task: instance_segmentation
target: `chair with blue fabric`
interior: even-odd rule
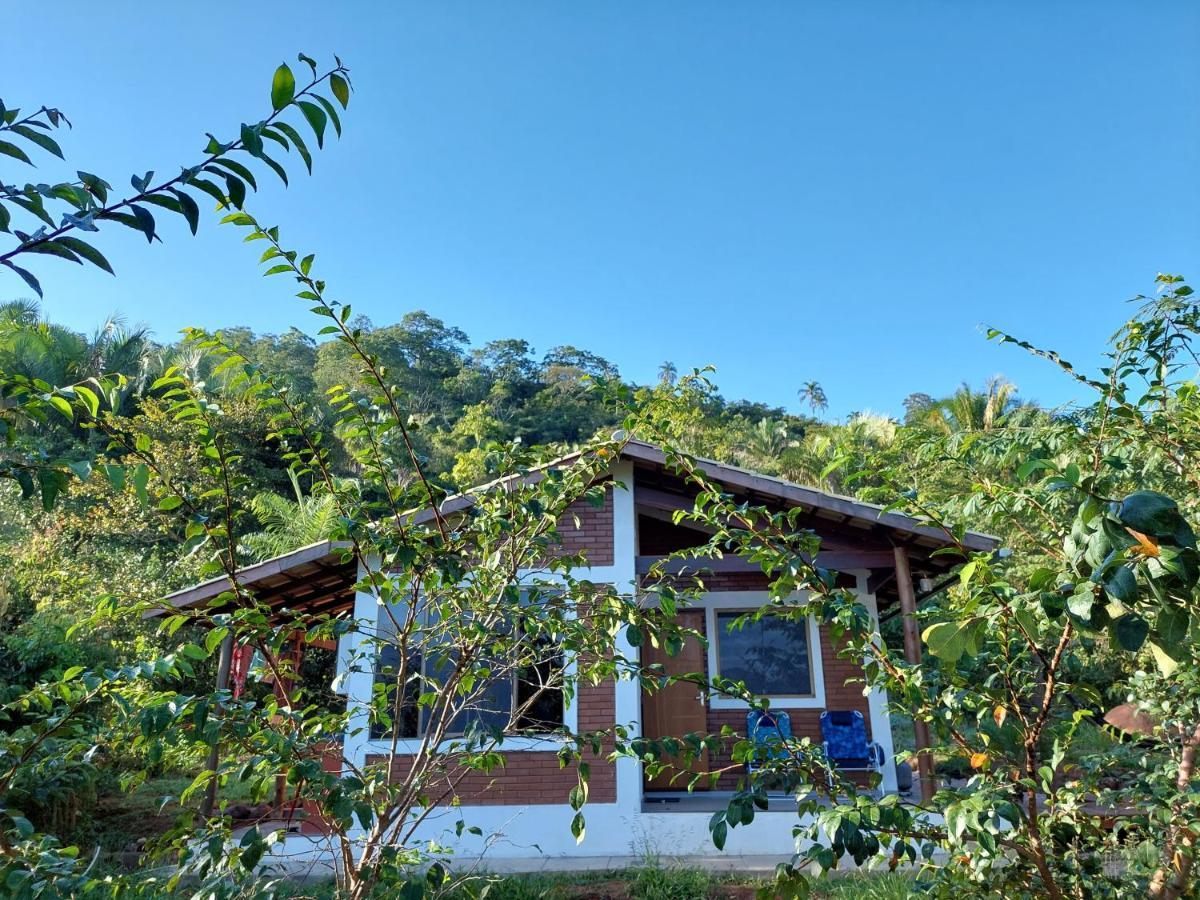
[[[821,714],[820,721],[825,755],[831,764],[839,769],[850,771],[880,771],[885,763],[883,748],[878,742],[868,742],[864,717],[860,711],[828,710]]]
[[[787,751],[781,743],[792,738],[790,718],[786,712],[751,710],[747,716],[747,736],[756,748],[755,758],[747,763],[747,771],[752,773],[759,769],[766,760],[782,759],[787,757]]]

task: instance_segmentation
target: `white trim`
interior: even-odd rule
[[[493,748],[498,752],[556,752],[566,743],[562,737],[550,734],[546,735],[506,737]],[[362,742],[362,752],[366,755],[385,755],[390,754],[392,746],[391,738],[377,739],[367,739]],[[422,746],[421,738],[399,738],[396,743],[396,753],[401,755],[416,753]],[[461,743],[461,737],[446,737],[435,752],[450,752],[456,741]]]
[[[877,686],[866,692],[871,726],[871,739],[881,745],[884,757],[884,765],[881,774],[880,788],[887,793],[894,793],[898,791],[895,756],[894,740],[889,712],[889,703],[886,689]],[[866,592],[869,572],[863,571],[855,573],[857,577],[857,591],[860,601],[867,610],[871,618],[875,640],[881,641],[876,595]]]
[[[626,592],[635,597],[639,588],[636,570],[637,537],[634,469],[632,461],[622,459],[613,466],[613,576],[610,582],[618,592]],[[642,766],[640,760],[621,755],[616,762],[616,806],[625,814],[640,814],[643,788]],[[639,679],[624,677],[617,680],[615,686],[615,722],[628,728],[631,737],[640,737],[642,725],[642,693]],[[629,643],[624,627],[618,634],[614,650],[632,661],[640,661],[640,650]]]
[[[347,730],[343,737],[343,758],[354,766],[362,766],[365,762],[369,737],[369,719],[368,704],[373,691],[374,677],[373,655],[369,666],[363,654],[363,646],[369,641],[365,628],[376,628],[379,603],[372,593],[356,591],[353,612],[354,627],[339,639],[338,679],[347,697]],[[360,562],[356,576],[360,581],[367,575]],[[371,565],[378,565],[378,559],[371,559]]]
[[[708,641],[707,659],[710,678],[719,674],[717,646],[719,639],[716,615],[719,610],[740,609],[755,609],[768,604],[772,598],[767,591],[724,591],[705,593],[696,606],[705,610]],[[769,697],[770,707],[781,709],[825,709],[826,693],[823,666],[822,634],[815,617],[807,617],[811,680],[813,691],[812,696],[804,697],[787,696]],[[750,709],[749,704],[741,699],[720,696],[714,693],[708,698],[711,709]],[[802,602],[805,594],[797,591],[792,598]]]
[[[494,748],[501,752],[555,752],[567,742],[564,736],[552,733],[528,735],[514,735],[503,738]],[[365,756],[391,753],[393,749],[392,737],[371,738],[368,726],[359,743],[359,752]],[[563,700],[563,726],[572,731],[577,730],[578,714],[578,692],[574,696]],[[370,698],[374,689],[376,658],[372,653],[368,680],[357,679],[354,697]],[[360,622],[367,618],[372,634],[377,634],[380,627],[380,604],[368,595],[374,615],[372,619],[360,613],[356,597],[355,620]],[[416,753],[423,747],[423,740],[419,737],[402,737],[395,740],[396,754]],[[456,742],[462,742],[461,734],[446,735],[437,750],[450,750]],[[563,662],[564,680],[575,672],[578,663],[568,656]],[[406,617],[407,601],[399,601],[391,606],[399,611],[398,620]],[[359,704],[362,715],[366,716],[366,701]],[[358,628],[358,643],[366,642]],[[360,667],[367,664],[365,655]],[[347,653],[347,663],[351,654]],[[547,582],[555,579],[547,578]]]

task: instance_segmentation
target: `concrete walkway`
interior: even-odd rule
[[[742,875],[748,877],[761,877],[773,875],[777,864],[790,861],[790,857],[770,855],[736,856],[715,855],[707,856],[662,856],[651,859],[641,856],[589,856],[518,858],[490,857],[478,858],[456,857],[446,860],[450,866],[459,871],[475,869],[497,874],[552,873],[612,871],[646,867],[652,865],[665,868],[697,869],[714,873]]]

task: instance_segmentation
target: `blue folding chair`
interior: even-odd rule
[[[820,719],[824,752],[830,763],[840,769],[851,771],[880,771],[885,763],[883,747],[877,742],[867,742],[865,719],[860,711],[829,710],[822,713]]]
[[[790,718],[786,712],[751,710],[747,716],[747,737],[755,744],[756,751],[754,759],[747,763],[747,771],[752,773],[759,769],[765,761],[786,758],[788,754],[783,742],[792,739]]]

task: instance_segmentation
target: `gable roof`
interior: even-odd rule
[[[969,530],[959,539],[925,519],[889,511],[878,505],[797,484],[710,459],[692,457],[707,476],[737,495],[786,506],[799,506],[820,520],[884,533],[898,543],[912,547],[926,557],[935,550],[961,545],[969,551],[986,552],[999,548],[998,538]],[[237,572],[238,584],[254,588],[260,597],[276,609],[301,604],[313,612],[339,611],[353,605],[352,587],[357,579],[355,562],[346,558],[347,544],[325,540],[246,567]],[[165,596],[163,608],[147,615],[162,615],[174,609],[195,608],[229,589],[229,578],[222,576]],[[452,515],[473,505],[477,496],[523,478],[538,478],[537,471],[526,476],[508,476],[446,498],[438,507],[441,515]],[[642,466],[665,470],[668,457],[658,445],[630,439],[621,450],[621,457]],[[577,451],[555,460],[538,470],[569,464],[581,456]],[[429,522],[434,516],[430,507],[412,513],[416,522]],[[931,568],[941,572],[954,567],[951,558],[940,558]]]
[[[885,510],[882,506],[795,483],[710,459],[693,457],[698,465],[710,478],[732,489],[734,493],[747,493],[811,510],[817,517],[844,522],[855,522],[886,529],[926,544],[932,543],[942,546],[953,546],[959,541],[940,527],[925,519]],[[666,465],[666,455],[657,445],[631,439],[623,453],[624,457],[658,466]],[[961,538],[962,545],[970,550],[984,552],[997,549],[1000,539],[980,532],[968,531]]]
[[[885,510],[882,506],[791,482],[707,458],[691,457],[708,476],[738,494],[746,494],[810,510],[819,517],[842,522],[852,522],[875,528],[883,528],[930,547],[950,547],[960,542],[942,528],[925,519]],[[452,515],[473,505],[476,496],[515,481],[510,475],[445,498],[438,508],[443,515]],[[665,467],[668,458],[660,446],[631,438],[623,447],[620,457],[660,468]],[[968,550],[984,552],[996,549],[1000,543],[998,538],[981,532],[967,531],[960,540]],[[544,468],[568,464],[579,458],[580,453],[571,453],[549,463]],[[416,515],[417,521],[429,521],[434,517],[431,509],[424,509]]]

